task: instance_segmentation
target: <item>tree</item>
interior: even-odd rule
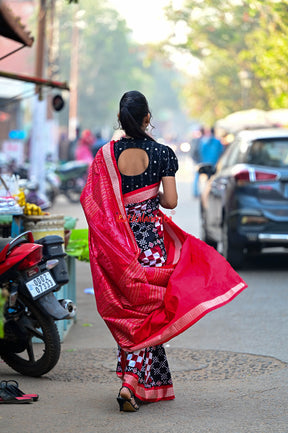
[[[185,88],[185,95],[190,95],[190,110],[195,115],[201,106],[204,119],[211,121],[237,110],[254,107],[264,109],[280,107],[286,105],[287,84],[284,71],[287,71],[287,0],[283,2],[274,0],[263,1],[259,0],[228,0],[224,3],[220,0],[186,0],[185,5],[181,10],[168,9],[167,16],[175,25],[175,30],[179,24],[185,27],[187,37],[185,43],[175,44],[179,50],[187,51],[202,61],[201,75],[193,78],[189,89]],[[173,37],[168,43],[173,45]],[[282,64],[282,77],[280,73]]]
[[[178,89],[172,86],[175,79],[176,72],[167,66],[159,59],[148,60],[149,47],[139,46],[131,41],[130,32],[124,20],[120,18],[116,11],[106,6],[105,2],[98,0],[81,0],[78,6],[86,12],[80,22],[79,63],[79,116],[81,128],[104,129],[113,126],[117,126],[116,117],[120,98],[125,91],[135,89],[142,91],[147,97],[155,114],[170,105],[173,109],[180,110],[179,106]],[[71,45],[72,19],[73,7],[63,7],[59,12],[60,26],[60,51],[59,55],[61,79],[69,77]],[[61,114],[63,122],[67,121],[67,109]]]
[[[286,108],[288,101],[288,85],[286,77],[288,70],[288,24],[287,11],[288,1],[284,1],[268,0],[264,2],[259,0],[251,1],[250,15],[251,19],[257,19],[259,27],[247,36],[247,44],[249,49],[242,54],[242,58],[251,63],[252,69],[255,75],[259,80],[261,86],[265,93],[269,108]]]

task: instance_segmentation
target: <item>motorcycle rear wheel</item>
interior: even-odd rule
[[[68,198],[69,202],[74,204],[77,203],[79,204],[80,200],[80,198],[82,190],[74,189],[67,189],[65,193],[66,197]]]
[[[65,190],[64,192],[67,198],[70,202],[71,203],[79,203],[81,194],[85,184],[85,181],[81,178],[77,179],[72,179],[68,181],[67,181]]]
[[[24,302],[29,311],[25,313],[25,329],[28,338],[28,342],[24,351],[19,353],[10,352],[6,351],[0,354],[3,361],[16,371],[23,375],[34,377],[39,377],[47,373],[54,368],[58,361],[60,356],[61,347],[59,333],[56,325],[54,321],[51,317],[45,316],[31,302],[26,299]],[[38,342],[35,341],[37,337]]]

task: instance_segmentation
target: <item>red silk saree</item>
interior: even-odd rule
[[[90,262],[97,308],[119,346],[129,352],[150,346],[162,344],[184,331],[209,312],[226,304],[248,286],[222,256],[217,251],[200,240],[182,230],[160,211],[158,217],[162,218],[167,256],[166,264],[161,267],[142,267],[138,260],[140,251],[125,214],[124,199],[121,189],[121,180],[114,154],[114,141],[107,144],[99,150],[91,166],[86,184],[81,196],[81,202],[89,227],[89,240]],[[157,192],[157,187],[153,186],[132,192],[126,200],[139,201],[146,199]]]

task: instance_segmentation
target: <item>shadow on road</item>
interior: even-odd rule
[[[279,270],[287,271],[288,267],[288,251],[284,251],[282,252],[264,252],[260,254],[251,255],[247,256],[245,263],[245,270],[261,271],[274,270],[280,271]]]

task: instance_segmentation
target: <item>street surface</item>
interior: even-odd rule
[[[77,320],[62,344],[62,353],[58,365],[45,377],[38,379],[23,377],[15,373],[3,363],[0,363],[0,380],[16,379],[23,391],[40,393],[40,400],[30,405],[2,405],[0,411],[0,431],[12,433],[59,433],[105,433],[143,432],[162,433],[288,433],[287,403],[288,355],[287,339],[288,275],[288,254],[281,253],[255,258],[246,264],[245,269],[239,273],[248,284],[248,288],[229,304],[208,314],[190,329],[165,345],[175,387],[176,400],[168,402],[161,402],[143,406],[137,414],[120,413],[116,400],[120,384],[115,374],[116,358],[115,343],[103,321],[96,311],[94,296],[83,291],[92,287],[89,263],[77,262],[77,299],[78,311]],[[189,159],[183,159],[178,177],[179,204],[175,211],[166,212],[178,225],[191,234],[199,237],[199,204],[197,199],[192,198],[192,165]],[[87,227],[80,205],[72,205],[61,195],[50,213],[78,217],[77,228]]]

